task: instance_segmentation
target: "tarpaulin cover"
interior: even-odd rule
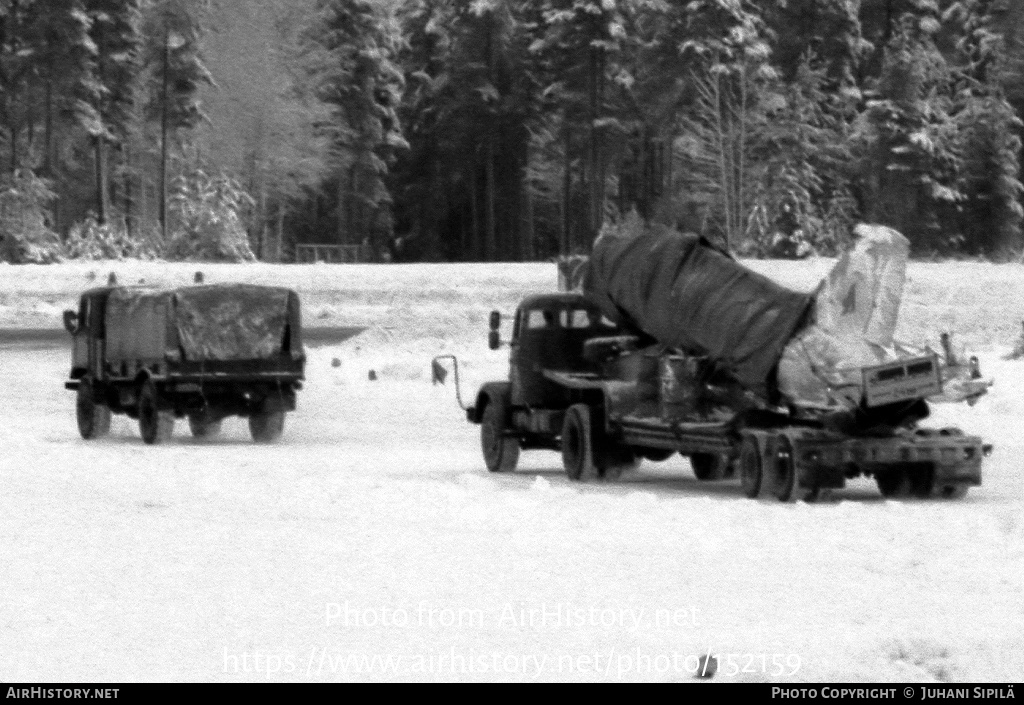
[[[732,372],[739,382],[762,396],[772,390],[770,376],[786,345],[802,324],[814,297],[789,290],[742,266],[695,235],[664,229],[628,237],[603,236],[595,242],[583,281],[583,293],[616,322],[648,334],[666,346],[677,347],[691,354],[707,355]]]
[[[133,287],[113,289],[107,299],[105,316],[106,344],[106,357],[110,360],[142,359],[149,360],[162,358],[166,349],[167,315],[170,308],[169,294],[164,291]]]
[[[819,287],[816,299],[814,323],[802,331],[785,351],[779,365],[778,382],[780,391],[792,400],[821,405],[831,405],[840,401],[855,405],[860,403],[861,368],[926,354],[922,351],[913,351],[893,340],[905,281],[909,242],[899,232],[885,226],[861,224],[854,229],[854,246],[842,255]],[[832,390],[845,390],[846,399]]]
[[[288,303],[289,289],[232,284],[179,288],[174,294],[177,331],[186,360],[249,360],[273,357],[281,352],[285,328],[288,318]]]

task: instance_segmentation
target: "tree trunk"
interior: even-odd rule
[[[161,112],[161,155],[160,178],[160,218],[161,236],[163,240],[167,241],[167,175],[169,118],[168,114],[169,78],[169,29],[165,20],[163,54]]]
[[[595,137],[593,199],[593,223],[588,237],[587,248],[589,249],[603,226],[604,219],[607,170],[603,140],[603,128],[599,128],[595,125],[594,133]],[[597,48],[597,72],[595,76],[596,114],[594,119],[601,119],[603,110],[605,85],[605,75],[607,56],[604,48]]]
[[[26,84],[25,98],[26,106],[25,120],[27,128],[26,147],[25,153],[31,161],[35,139],[35,120],[34,103],[31,94],[32,83],[31,81]]]
[[[498,246],[496,234],[495,213],[494,162],[495,156],[493,132],[487,137],[485,169],[485,208],[486,236],[485,247],[487,261],[497,261],[499,257]]]
[[[42,173],[47,178],[52,176],[52,157],[53,113],[53,81],[51,73],[48,72],[45,84],[44,129],[44,145],[43,166]]]
[[[597,78],[598,48],[591,46],[588,53],[588,108],[589,148],[587,152],[587,161],[584,171],[586,180],[587,198],[587,239],[591,241],[596,233],[596,199],[598,138],[596,124],[598,115]]]
[[[17,171],[19,166],[18,151],[18,135],[19,129],[17,117],[18,99],[18,73],[17,58],[5,73],[8,89],[6,117],[11,121],[8,127],[9,137],[10,159],[10,171],[13,176]],[[19,4],[17,0],[12,0],[8,12],[11,24],[10,41],[9,47],[12,55],[17,57],[19,49]]]
[[[344,244],[358,244],[362,233],[359,229],[361,224],[362,203],[358,196],[361,190],[361,175],[357,165],[354,162],[350,169],[348,189],[346,196],[347,212],[345,239]]]
[[[522,238],[521,252],[524,259],[531,262],[536,258],[534,238],[534,199],[527,172],[524,167],[522,174],[521,185],[522,194],[525,201],[525,225],[521,228]],[[529,165],[530,155],[529,142],[527,142],[526,157],[526,164]]]
[[[337,223],[336,242],[341,245],[346,242],[347,225],[349,218],[348,208],[349,206],[346,188],[346,184],[351,177],[351,166],[348,170],[339,173],[337,195],[336,216]]]
[[[571,171],[571,133],[569,120],[566,115],[564,127],[564,152],[562,202],[562,230],[561,255],[567,255],[571,253],[570,211],[571,187],[572,176]]]
[[[472,249],[471,258],[474,262],[486,258],[486,254],[482,253],[480,245],[479,211],[477,179],[477,175],[478,169],[475,163],[471,173],[470,183],[471,217],[471,229]]]
[[[285,213],[285,202],[279,201],[277,205],[277,222],[275,244],[272,261],[278,263],[283,260],[283,236]]]
[[[135,231],[134,222],[133,222],[135,215],[133,185],[133,177],[130,146],[126,142],[123,148],[124,170],[123,176],[124,204],[124,222],[127,235],[131,238]]]
[[[268,232],[267,203],[268,202],[265,181],[260,177],[258,207],[258,211],[255,215],[255,219],[258,227],[258,233],[255,253],[258,259],[262,260],[266,260],[267,232]]]
[[[96,188],[97,222],[101,225],[106,224],[109,213],[109,196],[107,182],[106,144],[103,137],[99,134],[94,140],[94,153]]]

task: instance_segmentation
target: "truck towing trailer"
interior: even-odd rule
[[[981,465],[992,446],[955,428],[923,428],[918,423],[928,415],[927,399],[943,393],[944,362],[937,353],[905,354],[855,369],[838,369],[825,387],[831,403],[790,397],[780,391],[778,364],[794,341],[813,324],[815,296],[792,292],[743,267],[695,236],[662,234],[652,243],[597,243],[584,291],[533,295],[520,302],[511,326],[509,379],[484,384],[467,410],[467,420],[480,425],[483,457],[490,472],[513,471],[521,449],[560,449],[566,474],[575,481],[614,477],[642,460],[662,461],[678,453],[688,458],[698,480],[713,481],[738,477],[745,496],[790,501],[819,499],[858,475],[872,475],[884,497],[962,497],[981,482]],[[669,278],[647,271],[642,277],[621,257],[603,255],[632,249]],[[500,347],[500,314],[491,313],[490,348]],[[680,274],[696,263],[696,280],[680,283]],[[980,383],[970,391],[975,398],[984,391]]]

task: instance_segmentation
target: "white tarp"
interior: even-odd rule
[[[779,363],[777,378],[779,391],[793,401],[829,406],[839,403],[855,406],[861,399],[862,368],[931,353],[924,349],[915,349],[897,342],[894,337],[905,280],[910,243],[898,232],[885,226],[860,224],[854,229],[855,245],[841,257],[819,287],[816,297],[814,321],[788,344]],[[979,397],[991,383],[970,379],[967,367],[943,364],[944,394],[932,401],[959,401]]]

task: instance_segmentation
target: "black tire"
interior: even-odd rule
[[[173,435],[173,431],[175,419],[172,410],[166,408],[160,397],[157,387],[151,379],[146,379],[139,390],[138,403],[138,415],[141,437],[146,444],[158,444],[166,441]]]
[[[594,460],[594,433],[591,409],[585,404],[577,404],[570,407],[566,413],[561,436],[561,449],[564,468],[569,479],[575,481],[583,481],[597,479],[601,474]]]
[[[805,498],[809,494],[800,487],[792,444],[786,436],[779,435],[774,440],[770,460],[772,467],[772,476],[773,482],[772,492],[777,499],[784,502],[794,502]]]
[[[742,438],[739,460],[741,484],[744,494],[749,498],[757,498],[761,496],[765,485],[764,471],[759,444],[756,438],[750,435],[746,435]]]
[[[257,443],[274,443],[283,435],[285,415],[285,411],[281,410],[270,411],[262,410],[249,414],[248,423],[253,441]]]
[[[771,491],[775,498],[783,502],[808,502],[827,501],[832,499],[832,488],[802,486],[799,482],[799,475],[796,465],[795,452],[791,441],[783,435],[779,435],[774,439],[770,457],[771,467],[770,475],[772,486]]]
[[[86,377],[80,380],[76,397],[76,414],[78,429],[82,438],[86,440],[101,438],[109,434],[111,425],[112,413],[109,407],[99,402],[95,397],[95,388],[90,378]]]
[[[728,459],[722,455],[710,453],[695,453],[688,457],[696,479],[703,481],[717,481],[727,478],[729,467]]]
[[[907,475],[909,479],[909,492],[911,497],[918,499],[927,499],[937,494],[934,480],[935,476],[934,467],[928,464],[922,465],[913,465],[907,468]]]
[[[188,421],[190,430],[193,436],[198,439],[208,439],[216,437],[220,434],[222,427],[222,419],[215,418],[205,411],[197,413],[189,414]]]
[[[487,469],[491,472],[511,472],[515,470],[520,454],[520,445],[518,439],[505,435],[507,414],[507,408],[499,402],[492,401],[485,407],[481,421],[481,447]]]

